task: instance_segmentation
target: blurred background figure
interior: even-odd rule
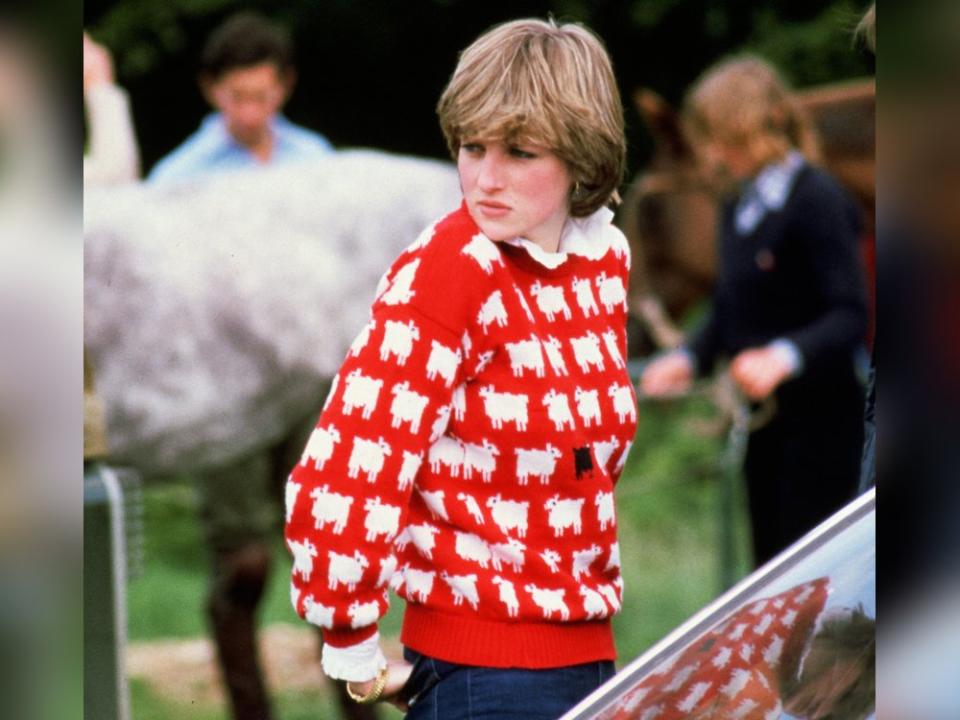
[[[253,12],[241,12],[230,17],[212,33],[203,50],[199,79],[200,88],[209,105],[216,111],[205,118],[199,129],[168,155],[161,159],[148,175],[148,181],[155,183],[183,180],[198,175],[302,160],[331,152],[333,148],[324,136],[289,122],[280,112],[295,86],[296,74],[293,62],[293,42],[287,29]]]
[[[222,676],[236,720],[265,720],[273,715],[259,656],[256,614],[268,582],[271,566],[270,537],[279,533],[281,516],[280,491],[288,469],[296,463],[305,438],[293,433],[295,440],[256,449],[252,453],[206,469],[196,476],[204,532],[212,557],[212,575],[207,607]],[[203,50],[199,82],[204,95],[216,112],[207,116],[198,130],[152,169],[146,181],[153,185],[166,185],[229,171],[242,171],[307,161],[334,150],[323,136],[290,123],[279,113],[294,87],[293,44],[287,29],[251,11],[232,15],[211,34]],[[340,685],[335,686],[346,716],[358,720],[376,717],[373,711],[348,701]]]
[[[686,96],[685,121],[703,166],[727,189],[718,232],[718,278],[708,317],[682,348],[652,360],[641,377],[641,391],[655,397],[686,391],[695,375],[709,375],[718,359],[730,358],[729,374],[742,393],[758,411],[749,437],[745,464],[755,564],[763,564],[852,498],[857,485],[862,441],[863,392],[853,361],[863,344],[867,326],[867,310],[859,248],[859,214],[851,198],[831,176],[815,167],[820,152],[812,125],[773,66],[758,58],[746,56],[725,60],[706,70]]]
[[[83,177],[85,186],[91,183],[109,184],[137,180],[140,173],[140,161],[127,92],[115,83],[113,62],[109,51],[83,32],[83,80],[84,100],[87,122],[87,148],[83,162]]]

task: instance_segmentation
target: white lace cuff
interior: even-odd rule
[[[386,666],[387,661],[379,645],[379,632],[371,637],[355,645],[343,648],[337,647],[324,643],[322,650],[321,663],[324,672],[329,678],[354,682],[364,682],[374,679],[382,668]]]

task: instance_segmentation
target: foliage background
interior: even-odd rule
[[[248,7],[290,24],[297,47],[299,84],[286,110],[292,120],[325,133],[337,147],[362,146],[442,158],[446,153],[433,108],[455,65],[457,53],[489,26],[510,19],[537,15],[584,22],[604,39],[612,56],[627,111],[630,173],[640,168],[649,155],[649,140],[629,98],[637,86],[649,86],[678,103],[686,86],[712,61],[733,51],[752,50],[776,62],[799,88],[873,73],[873,56],[854,47],[852,32],[867,5],[867,0],[622,0],[402,0],[259,0],[87,0],[84,5],[85,27],[114,53],[118,79],[130,91],[145,169],[195,129],[207,109],[194,81],[200,50],[209,32],[231,12]]]

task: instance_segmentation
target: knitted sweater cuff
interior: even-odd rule
[[[333,679],[355,682],[364,682],[374,679],[379,671],[388,664],[379,645],[379,632],[355,645],[345,647],[337,647],[325,642],[323,646],[321,659],[322,669],[327,676]]]

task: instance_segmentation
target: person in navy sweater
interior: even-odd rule
[[[765,402],[773,417],[751,430],[745,462],[755,561],[759,567],[855,496],[862,443],[863,390],[855,366],[867,329],[867,305],[859,247],[860,218],[855,204],[834,178],[815,166],[819,151],[812,126],[772,65],[755,57],[735,57],[708,69],[690,89],[685,105],[685,122],[707,168],[729,188],[721,213],[718,278],[707,318],[682,347],[652,361],[641,376],[640,390],[654,397],[685,391],[694,376],[711,373],[718,358],[728,359],[731,378],[754,407]]]
[[[630,250],[609,209],[623,174],[625,150],[622,109],[609,58],[599,39],[581,25],[521,19],[492,28],[465,50],[437,106],[440,123],[459,171],[463,204],[430,226],[399,257],[381,280],[369,322],[352,345],[302,457],[287,482],[287,544],[293,557],[291,599],[299,615],[324,630],[323,671],[343,681],[358,703],[384,699],[409,709],[408,717],[556,718],[613,675],[615,652],[610,620],[622,604],[622,587],[613,495],[638,423],[635,395],[626,370],[626,289]],[[380,648],[377,622],[387,610],[390,587],[406,601],[402,634],[405,659],[388,662]]]

